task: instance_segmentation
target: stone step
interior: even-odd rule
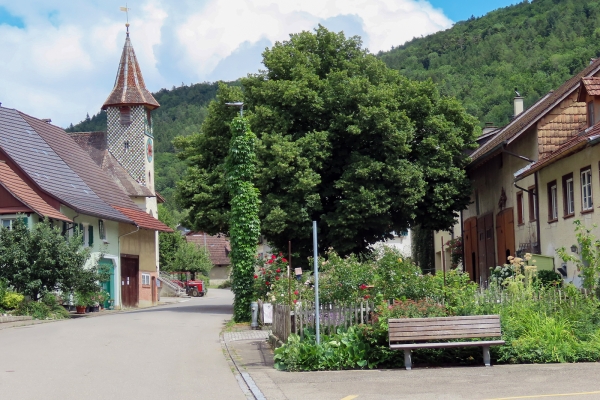
[[[30,320],[34,319],[30,316],[6,316],[0,315],[0,323],[6,323],[20,321],[24,321]]]

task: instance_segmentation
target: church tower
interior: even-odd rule
[[[156,217],[157,213],[156,193],[154,187],[154,143],[151,112],[160,106],[146,87],[134,50],[131,43],[127,24],[127,32],[114,87],[101,109],[107,112],[107,147],[109,152],[139,185],[148,189],[153,196],[134,200],[149,213]]]

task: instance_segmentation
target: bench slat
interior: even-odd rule
[[[401,321],[395,320],[389,320],[388,324],[395,327],[426,326],[446,326],[465,325],[467,326],[476,324],[487,325],[499,325],[501,321],[497,320],[493,320],[489,319],[485,320],[457,321],[426,321],[428,322],[420,321],[414,321],[413,322],[411,318],[407,318]]]
[[[434,348],[457,347],[475,347],[486,346],[501,345],[506,343],[502,340],[496,340],[494,341],[484,341],[462,342],[429,343],[409,344],[391,344],[389,348],[395,350],[404,349]]]
[[[471,334],[478,335],[487,334],[491,336],[498,336],[502,329],[498,328],[496,329],[473,329],[451,330],[438,330],[432,331],[410,332],[389,332],[389,337],[399,338],[417,336],[427,336],[436,335],[440,336],[449,335],[466,335]]]
[[[415,322],[448,321],[452,321],[454,322],[464,320],[466,321],[476,319],[488,320],[489,319],[499,319],[499,315],[477,315],[475,316],[463,316],[441,317],[435,317],[413,318],[404,318],[390,319],[387,321],[399,322],[408,321]]]
[[[471,325],[431,325],[411,326],[407,326],[389,325],[389,332],[420,332],[424,331],[445,330],[454,330],[477,329],[499,329],[501,324],[473,324]]]
[[[390,337],[388,342],[399,342],[414,341],[437,340],[448,340],[452,339],[475,338],[486,338],[501,337],[501,332],[490,334],[491,333],[480,334],[476,334],[468,333],[464,334],[444,335],[445,334],[440,335],[414,336],[397,338],[399,337]]]

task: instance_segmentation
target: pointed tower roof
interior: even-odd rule
[[[101,109],[105,109],[110,106],[141,105],[145,105],[152,109],[160,107],[160,105],[146,88],[142,74],[140,70],[134,50],[129,37],[128,30],[113,90],[104,103]]]

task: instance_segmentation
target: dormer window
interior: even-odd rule
[[[594,107],[594,103],[595,102],[591,101],[587,103],[587,107],[588,125],[589,127],[593,126],[595,124]]]
[[[125,125],[127,126],[131,124],[131,111],[130,107],[121,107],[120,110],[120,121],[121,125]]]

